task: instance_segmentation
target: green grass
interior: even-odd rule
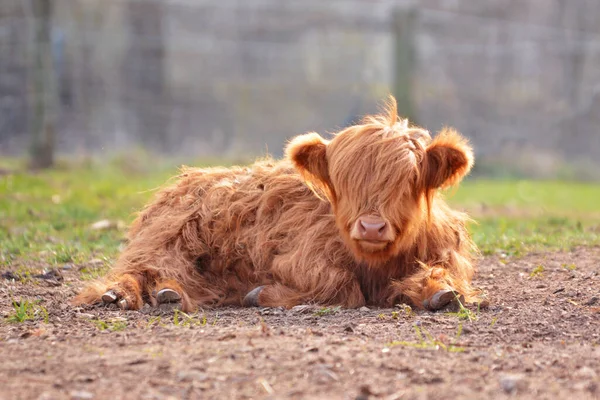
[[[119,227],[129,224],[137,211],[151,198],[155,189],[177,172],[178,164],[160,165],[144,157],[131,160],[121,158],[105,164],[81,163],[61,166],[55,169],[36,173],[20,172],[0,176],[0,271],[9,267],[25,276],[31,267],[60,267],[66,264],[75,264],[85,267],[80,271],[82,279],[92,279],[104,273],[118,254],[119,245],[123,242],[125,230]],[[463,184],[459,189],[447,191],[446,196],[452,205],[472,212],[478,222],[470,227],[475,241],[484,254],[500,254],[504,256],[519,256],[532,251],[566,249],[579,245],[600,245],[600,185],[588,183],[515,181],[471,180]],[[94,230],[90,228],[92,223],[107,219],[115,224],[109,229]],[[5,159],[1,167],[14,170],[15,163],[7,167]],[[89,262],[94,259],[102,261],[88,267]]]
[[[116,228],[97,230],[89,229],[92,223],[103,220],[131,222],[135,213],[152,194],[152,190],[177,171],[176,167],[148,172],[132,171],[119,165],[111,164],[105,167],[76,166],[71,168],[62,168],[33,174],[25,172],[0,176],[0,269],[4,266],[41,263],[52,266],[60,266],[66,264],[83,264],[94,258],[114,259],[125,232]]]
[[[572,182],[546,181],[501,181],[480,179],[465,182],[458,190],[449,190],[445,195],[452,206],[466,210],[477,220],[470,227],[474,239],[484,255],[497,254],[504,256],[520,256],[534,251],[549,250],[567,250],[577,246],[600,245],[600,206],[597,201],[600,197],[600,184]]]
[[[93,319],[89,321],[96,326],[100,331],[108,330],[113,332],[125,330],[127,327],[127,321],[121,319],[107,320]]]
[[[41,306],[38,301],[32,301],[20,299],[19,301],[13,300],[12,304],[13,306],[13,312],[6,317],[7,322],[14,323],[22,323],[26,321],[42,319],[47,324],[49,316],[47,311],[45,307]]]
[[[538,265],[532,270],[529,276],[531,277],[529,278],[534,278],[543,276],[545,268],[542,265]]]
[[[196,314],[188,314],[181,311],[182,310],[174,309],[173,324],[176,326],[182,327],[205,326],[207,325],[207,319],[205,315],[200,316]],[[217,321],[216,317],[212,325],[215,325]]]
[[[340,311],[341,307],[339,306],[335,306],[333,307],[325,307],[318,310],[313,313],[314,316],[320,316],[331,315],[335,314]]]
[[[434,338],[426,328],[414,325],[415,333],[417,340],[416,342],[404,341],[394,341],[387,344],[387,347],[403,346],[426,350],[441,350],[449,352],[464,352],[465,349],[453,343],[444,343],[442,340]],[[462,333],[462,324],[459,324],[455,337],[453,341],[454,342],[458,341]]]
[[[465,181],[458,190],[450,189],[448,193],[451,203],[472,208],[483,204],[492,208],[505,208],[505,210],[531,214],[538,213],[565,216],[579,216],[593,214],[600,218],[600,208],[598,201],[600,194],[600,184],[575,182],[515,180],[504,181],[494,180],[479,179]]]

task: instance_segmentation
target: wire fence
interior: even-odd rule
[[[199,156],[253,156],[268,151],[278,156],[286,139],[309,130],[329,133],[356,120],[360,115],[375,111],[393,87],[399,73],[410,76],[416,121],[434,131],[446,124],[455,126],[472,139],[482,165],[510,165],[534,173],[555,174],[589,169],[600,157],[600,32],[600,3],[593,1],[530,0],[526,2],[495,0],[486,2],[426,0],[417,3],[368,0],[295,1],[263,0],[95,0],[54,0],[51,30],[51,45],[57,103],[56,146],[59,153],[107,155],[142,147],[168,155]],[[0,5],[0,153],[22,155],[31,144],[32,99],[36,17],[27,0],[3,0]],[[413,70],[398,70],[394,50],[399,39],[393,25],[394,9],[416,7],[413,36],[416,60]]]

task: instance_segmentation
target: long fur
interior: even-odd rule
[[[465,227],[469,217],[450,209],[436,191],[437,187],[457,184],[473,165],[472,151],[464,138],[454,131],[446,130],[433,142],[428,132],[398,119],[395,102],[392,98],[386,113],[368,117],[360,124],[341,131],[328,141],[313,133],[294,138],[288,146],[284,160],[262,159],[247,167],[197,169],[184,167],[174,183],[160,190],[152,202],[143,209],[130,228],[127,246],[105,278],[90,285],[75,299],[76,303],[99,303],[103,293],[110,289],[127,300],[130,308],[139,309],[145,302],[156,304],[155,291],[168,287],[181,293],[183,310],[189,311],[204,305],[240,305],[245,295],[258,286],[265,286],[259,297],[260,306],[290,306],[305,303],[358,307],[366,304],[389,306],[403,300],[419,307],[438,290],[452,288],[471,300],[476,293],[471,284],[475,248]],[[351,225],[363,214],[375,212],[385,218],[394,229],[395,240],[380,252],[365,251],[349,234]]]

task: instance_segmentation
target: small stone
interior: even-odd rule
[[[306,314],[312,312],[315,308],[314,306],[310,305],[299,305],[292,307],[290,310],[291,313],[298,314]]]
[[[521,375],[511,374],[507,374],[500,377],[500,381],[499,382],[501,387],[505,392],[510,394],[518,392],[519,390],[523,390],[527,387],[527,383]]]
[[[141,313],[144,314],[150,314],[153,310],[151,306],[147,303],[145,303],[140,310]]]
[[[584,305],[589,306],[595,305],[600,300],[599,297],[595,296],[594,296],[584,303]]]
[[[462,330],[462,334],[468,334],[473,333],[473,329],[467,326],[463,326]]]
[[[184,382],[189,382],[194,381],[199,382],[204,381],[208,379],[208,375],[200,371],[194,370],[191,370],[187,371],[182,371],[178,372],[177,377],[178,380]]]
[[[0,276],[5,279],[9,280],[13,280],[17,281],[22,279],[21,278],[19,275],[9,271],[2,273]]]
[[[82,400],[93,399],[94,397],[95,396],[91,393],[86,391],[74,391],[70,393],[71,399],[76,400]]]
[[[374,395],[374,393],[373,393],[368,385],[362,385],[359,390],[359,394],[355,397],[355,400],[368,400],[370,396]]]
[[[156,309],[162,313],[166,313],[168,314],[172,313],[176,310],[181,310],[181,303],[164,303],[162,304],[158,304],[156,308]]]
[[[364,306],[362,307],[361,308],[360,306],[359,311],[363,312],[367,312],[371,310],[368,307]]]
[[[63,281],[64,279],[61,272],[57,269],[53,269],[49,270],[44,270],[41,274],[33,275],[34,278],[53,281]]]
[[[90,229],[94,230],[98,230],[123,229],[124,225],[125,224],[121,221],[112,221],[105,219],[106,220],[101,220],[96,222],[91,225],[90,224]]]
[[[576,372],[576,376],[580,377],[581,378],[587,378],[592,379],[596,378],[597,374],[593,369],[587,366],[583,366]]]

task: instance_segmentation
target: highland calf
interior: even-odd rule
[[[128,244],[106,278],[89,286],[75,299],[75,303],[117,303],[122,309],[139,309],[146,303],[180,302],[184,312],[206,305],[291,306],[306,303],[352,307],[371,305],[388,307],[400,302],[431,310],[444,308],[462,295],[469,302],[476,296],[471,281],[476,250],[465,227],[466,215],[449,209],[437,189],[457,184],[473,166],[473,153],[466,140],[452,129],[443,129],[433,140],[426,130],[412,126],[397,117],[396,103],[392,98],[386,114],[366,117],[360,124],[344,129],[328,141],[315,132],[297,136],[287,146],[285,159],[280,161],[263,160],[246,167],[197,169],[184,167],[174,184],[159,191],[154,199],[139,215],[130,228]]]

